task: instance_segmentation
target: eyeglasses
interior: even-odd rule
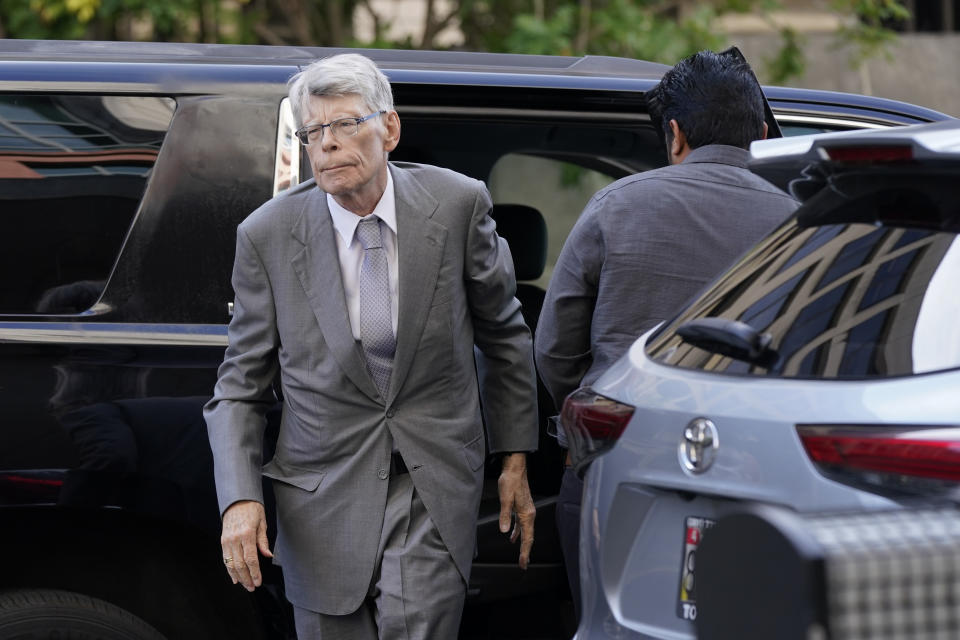
[[[339,139],[354,136],[358,133],[360,124],[375,117],[385,114],[386,110],[381,110],[366,116],[357,118],[351,117],[338,119],[326,124],[312,125],[306,126],[296,131],[295,134],[302,144],[306,146],[316,143],[322,140],[325,129],[329,128],[331,133]]]

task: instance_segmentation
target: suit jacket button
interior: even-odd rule
[[[380,469],[378,472],[378,477],[382,480],[383,480],[387,479],[388,475],[388,471],[384,469]]]
[[[391,408],[386,411],[386,417],[389,418],[393,418],[395,414],[394,410]]]

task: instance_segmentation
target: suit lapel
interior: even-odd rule
[[[314,189],[309,192],[300,215],[292,230],[292,235],[305,246],[292,258],[292,266],[302,285],[328,347],[345,373],[360,390],[372,399],[379,400],[379,394],[368,372],[362,355],[353,336],[346,305],[334,229],[326,202],[325,194],[319,189]]]
[[[430,219],[438,207],[438,201],[418,183],[406,170],[391,165],[395,191],[397,220],[399,291],[397,343],[390,389],[388,393],[388,403],[393,401],[405,380],[420,341],[441,266],[447,232],[443,226]]]

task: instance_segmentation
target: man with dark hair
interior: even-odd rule
[[[681,131],[690,149],[713,145],[725,145],[746,149],[752,141],[766,136],[767,126],[764,120],[763,95],[748,64],[735,56],[704,51],[683,60],[664,75],[660,83],[646,95],[649,114],[661,138],[668,148],[675,137],[674,126]]]
[[[586,206],[562,249],[546,294],[535,339],[535,356],[539,373],[558,407],[570,392],[593,381],[627,350],[637,337],[667,317],[736,258],[795,209],[796,203],[791,197],[746,169],[749,142],[766,136],[763,96],[751,69],[740,57],[703,51],[677,63],[647,95],[650,117],[666,146],[669,166],[626,177],[597,192]],[[579,618],[578,542],[582,483],[569,467],[569,456],[557,507],[558,525],[574,601]]]

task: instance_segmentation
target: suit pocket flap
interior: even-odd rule
[[[468,464],[473,471],[477,471],[484,463],[484,453],[485,445],[482,433],[463,447],[463,452]]]
[[[280,464],[272,460],[263,467],[262,472],[264,476],[276,481],[291,485],[306,491],[313,491],[317,489],[325,476],[325,472],[292,467]]]

